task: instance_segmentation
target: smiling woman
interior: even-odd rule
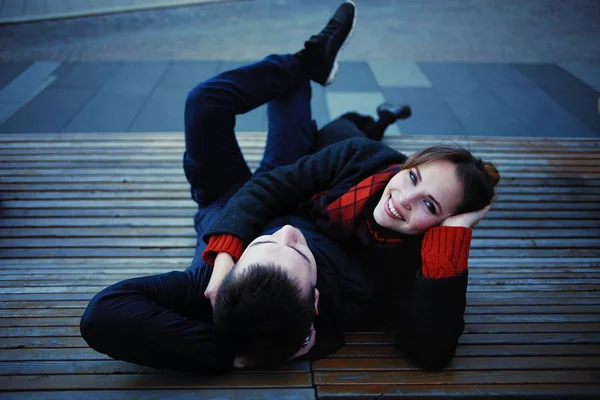
[[[401,169],[388,183],[374,211],[374,219],[381,226],[408,235],[419,234],[436,225],[445,225],[445,220],[451,216],[484,209],[492,200],[494,189],[500,178],[496,168],[493,164],[476,159],[465,149],[457,147],[436,146],[417,152],[404,163]]]

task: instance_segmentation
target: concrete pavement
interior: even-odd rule
[[[402,122],[390,133],[463,135],[577,137],[599,136],[600,51],[594,39],[600,31],[600,5],[594,0],[553,1],[545,0],[473,0],[373,1],[359,0],[359,23],[351,44],[342,54],[341,73],[332,87],[313,86],[313,114],[320,126],[348,109],[372,114],[381,101],[408,103],[413,107],[413,118]],[[197,82],[270,53],[284,53],[296,49],[311,34],[321,28],[341,0],[254,0],[250,1],[227,1],[203,7],[182,7],[94,17],[0,26],[0,132],[138,132],[181,131],[183,127],[183,107],[187,91]],[[61,2],[73,4],[132,5],[138,0],[0,0],[1,10],[15,4],[47,11]],[[237,118],[239,131],[263,131],[267,129],[265,106]]]
[[[442,63],[369,60],[365,61],[341,61],[339,76],[332,85],[326,88],[313,84],[312,110],[314,118],[320,126],[347,111],[353,110],[374,115],[376,105],[384,101],[411,104],[414,116],[389,130],[388,135],[404,134],[470,136],[566,137],[600,137],[600,116],[598,112],[598,100],[600,96],[600,68],[583,63],[556,64],[542,63]],[[172,60],[152,62],[62,62],[0,63],[0,133],[71,132],[159,132],[183,130],[183,110],[187,93],[195,84],[220,72],[242,65],[244,61],[209,60],[189,61]],[[263,131],[267,129],[266,106],[237,117],[238,131]]]
[[[22,23],[58,19],[109,14],[137,11],[211,3],[230,0],[93,0],[81,1],[59,0],[0,0],[0,24]]]

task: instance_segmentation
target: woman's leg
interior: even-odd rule
[[[346,115],[343,115],[323,126],[317,133],[315,140],[314,153],[328,146],[344,140],[356,137],[366,137],[365,133],[360,129],[356,122],[350,119],[346,118]]]
[[[388,126],[389,126],[399,119],[405,119],[411,116],[411,108],[407,105],[398,105],[387,103],[383,103],[377,107],[377,111],[378,119],[376,120],[370,116],[352,112],[347,113],[326,125],[319,131],[316,141],[315,152],[325,147],[343,140],[355,137],[365,137],[377,141],[381,141]]]
[[[239,147],[234,131],[236,115],[245,113],[266,103],[288,92],[306,80],[293,55],[271,55],[261,61],[233,70],[222,73],[196,86],[188,95],[185,110],[185,141],[184,170],[192,188],[192,197],[201,205],[207,205],[250,177],[251,173]]]

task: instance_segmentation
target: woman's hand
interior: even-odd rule
[[[471,228],[477,225],[485,216],[492,205],[488,205],[482,209],[477,211],[456,215],[449,217],[442,222],[440,226],[454,226]]]
[[[216,256],[212,274],[208,285],[204,293],[204,296],[209,299],[214,310],[214,307],[218,290],[222,282],[225,277],[231,270],[235,264],[233,258],[227,253],[220,253]]]

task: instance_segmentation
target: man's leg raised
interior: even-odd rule
[[[331,84],[335,78],[338,68],[338,56],[350,37],[356,22],[356,6],[351,2],[344,2],[336,11],[322,30],[305,42],[303,49],[298,52],[290,59],[289,68],[290,72],[296,75],[297,84],[286,92],[270,101],[267,108],[269,125],[266,145],[264,155],[256,174],[260,174],[276,167],[293,163],[303,156],[310,154],[314,147],[314,135],[317,127],[312,119],[310,105],[311,93],[310,80],[325,86]]]
[[[185,139],[186,151],[184,157],[184,170],[192,188],[192,196],[201,206],[208,205],[248,179],[252,174],[244,159],[236,138],[234,130],[237,115],[245,113],[287,93],[305,79],[300,71],[295,57],[291,55],[270,55],[261,61],[222,73],[196,86],[188,95],[185,110]]]

